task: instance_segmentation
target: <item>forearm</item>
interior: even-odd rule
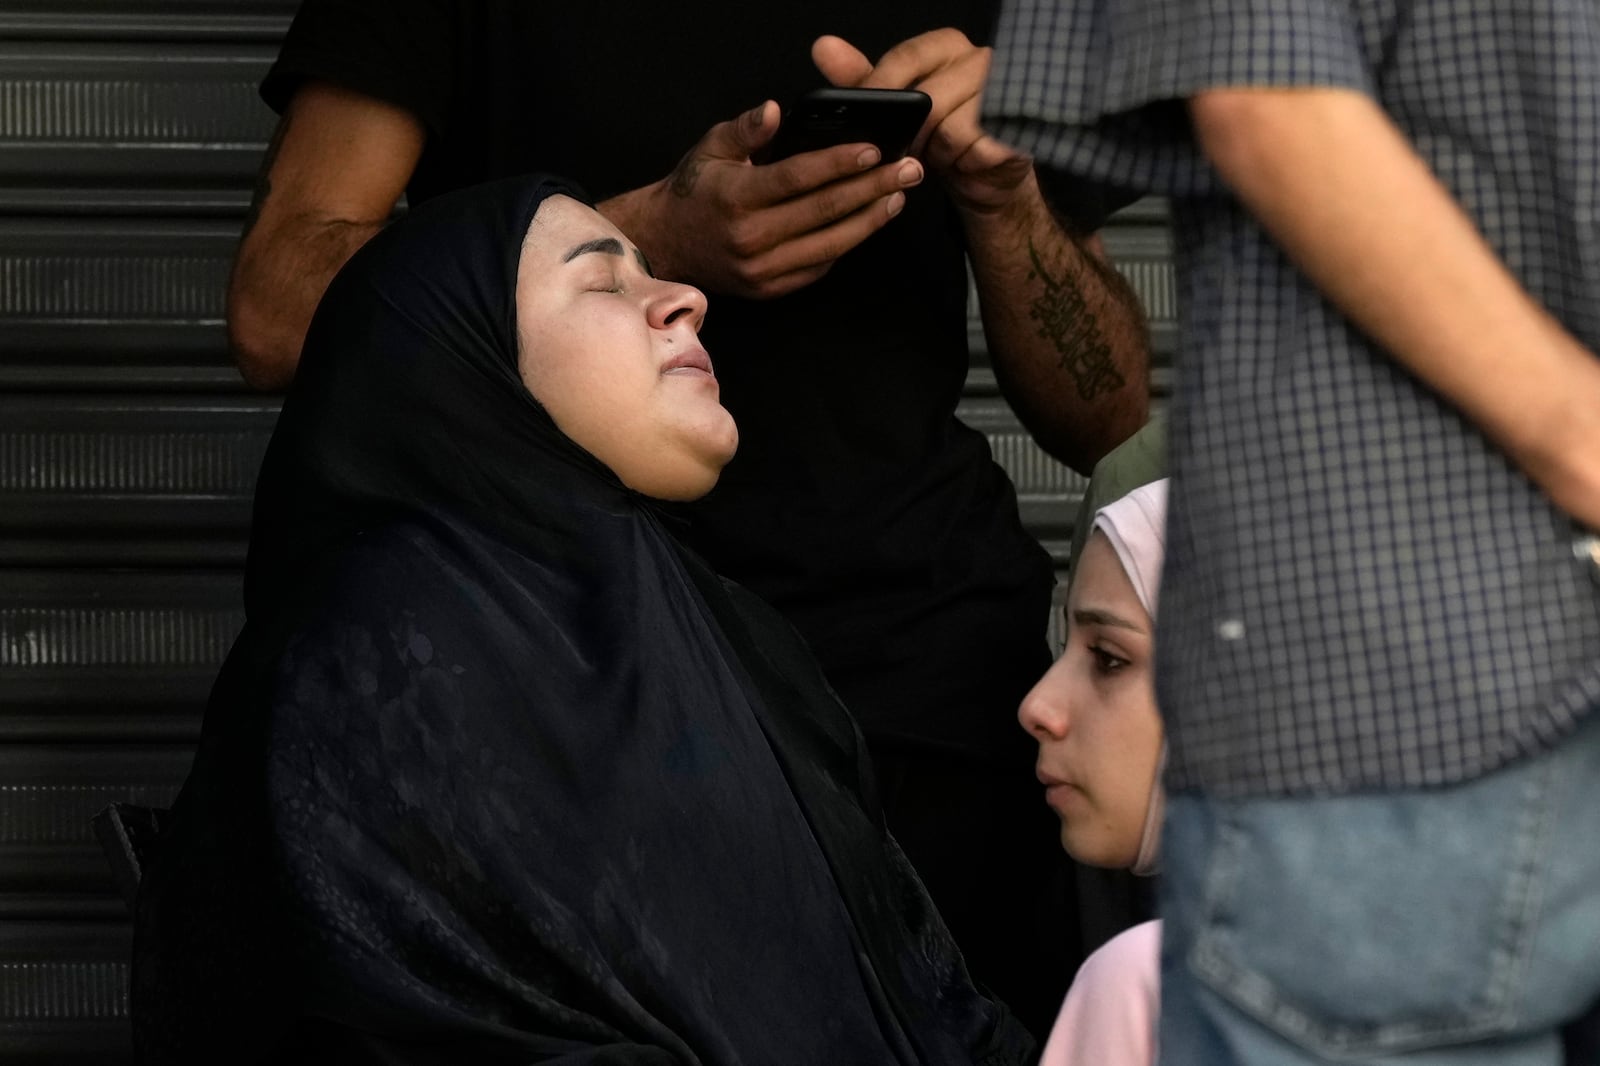
[[[1571,459],[1584,454],[1600,464],[1600,363],[1528,295],[1491,250],[1471,221],[1377,105],[1362,94],[1339,90],[1233,90],[1202,95],[1192,102],[1196,134],[1220,174],[1291,258],[1338,308],[1398,361],[1460,410],[1558,501],[1594,489],[1572,482]]]
[[[253,388],[275,390],[286,388],[292,381],[310,320],[329,283],[344,263],[382,227],[382,223],[290,219],[265,232],[257,230],[248,235],[239,252],[229,284],[227,311],[229,343],[241,374]]]
[[[998,382],[1020,420],[1047,453],[1085,474],[1101,456],[1134,432],[1147,418],[1149,397],[1149,341],[1144,314],[1130,286],[1101,256],[1098,239],[1076,240],[1052,216],[1031,173],[1009,204],[993,212],[962,212],[985,332]]]
[[[230,346],[243,377],[257,389],[282,389],[292,381],[309,321],[329,282],[350,256],[386,223],[420,156],[426,135],[419,119],[400,107],[328,84],[312,82],[297,91],[276,130],[261,165],[255,193],[229,283],[227,313]]]

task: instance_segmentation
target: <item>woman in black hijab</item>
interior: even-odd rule
[[[708,491],[737,439],[695,335],[705,307],[698,291],[653,279],[635,247],[559,182],[531,177],[480,187],[434,200],[369,243],[336,279],[320,307],[260,477],[246,589],[248,623],[214,687],[196,763],[141,886],[132,1001],[137,1046],[143,1062],[891,1064],[1017,1063],[1033,1057],[1032,1042],[1002,1007],[977,993],[925,893],[883,828],[860,736],[788,624],[673,541],[650,498],[689,498]]]

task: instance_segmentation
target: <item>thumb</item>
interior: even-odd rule
[[[848,87],[860,85],[873,73],[874,66],[864,53],[842,38],[825,34],[814,41],[811,50],[812,62],[828,81],[835,86]]]
[[[705,155],[736,161],[744,161],[768,143],[776,131],[778,106],[774,101],[768,100],[732,119],[714,126],[704,143]]]

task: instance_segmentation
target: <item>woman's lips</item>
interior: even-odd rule
[[[1045,788],[1045,801],[1050,807],[1058,809],[1066,801],[1081,791],[1072,783],[1041,768],[1036,768],[1036,778]]]
[[[709,356],[703,349],[694,348],[682,352],[667,362],[661,373],[666,374],[677,372],[698,372],[714,377],[714,370]]]
[[[1055,782],[1048,785],[1045,790],[1044,798],[1047,805],[1064,816],[1068,809],[1076,809],[1082,802],[1083,792],[1073,784],[1062,782]]]

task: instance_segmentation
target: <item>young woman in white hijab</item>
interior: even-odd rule
[[[1063,846],[1081,862],[1148,875],[1155,871],[1163,806],[1160,776],[1166,748],[1153,685],[1153,635],[1163,557],[1167,480],[1146,484],[1099,511],[1074,574],[1067,605],[1067,638],[1063,654],[1022,702],[1018,719],[1040,745],[1036,770],[1049,804],[1060,817]],[[1041,1066],[1141,1066],[1154,1062],[1159,983],[1160,923],[1152,920],[1124,932],[1097,951],[1080,968],[1044,1050]]]

